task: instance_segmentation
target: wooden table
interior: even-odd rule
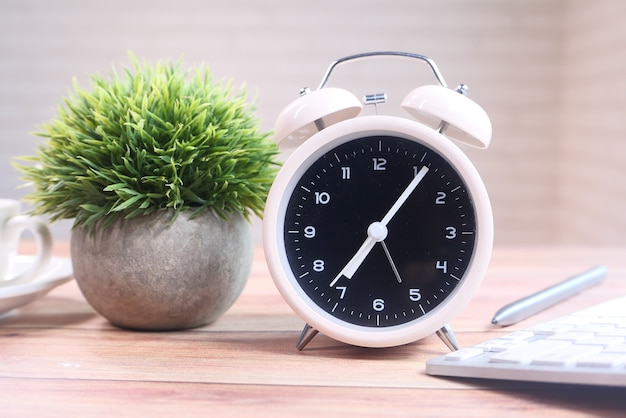
[[[303,325],[282,299],[270,279],[261,248],[256,249],[252,275],[244,292],[233,307],[214,324],[189,331],[156,333],[125,331],[112,326],[89,307],[73,280],[55,289],[45,297],[17,310],[0,321],[0,417],[19,416],[153,416],[291,416],[356,417],[455,416],[623,416],[626,409],[626,389],[431,377],[424,373],[424,361],[448,350],[436,336],[406,346],[384,349],[368,349],[348,346],[319,334],[301,353],[293,347]],[[496,247],[489,272],[476,298],[452,324],[461,345],[469,345],[621,295],[626,293],[626,248]],[[605,282],[506,330],[490,326],[490,318],[499,306],[600,263],[610,267]],[[59,241],[54,249],[58,256],[68,256],[68,243]]]

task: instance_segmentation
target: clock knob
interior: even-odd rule
[[[302,96],[290,103],[278,116],[274,129],[276,141],[280,144],[288,146],[298,146],[319,131],[332,124],[356,117],[362,111],[362,104],[353,94],[343,89],[328,87],[311,92],[305,91]]]
[[[478,148],[488,148],[491,139],[492,129],[489,118],[484,110],[476,103],[464,95],[464,91],[461,87],[457,91],[438,85],[424,85],[413,90],[406,96],[402,103],[402,108],[414,118],[428,126],[438,130],[447,137]]]

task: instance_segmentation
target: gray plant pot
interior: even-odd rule
[[[106,228],[96,227],[93,233],[82,227],[74,227],[71,240],[71,253],[75,279],[89,304],[114,325],[124,328],[143,330],[168,330],[192,328],[210,323],[220,317],[235,301],[245,286],[250,273],[253,255],[253,240],[251,226],[240,213],[233,214],[227,222],[209,211],[192,219],[189,212],[182,212],[172,224],[173,210],[161,210],[150,215],[118,220]]]

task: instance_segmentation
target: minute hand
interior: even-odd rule
[[[401,207],[412,193],[417,186],[425,176],[429,170],[427,166],[423,166],[414,178],[405,189],[386,214],[380,222],[382,225],[386,226],[395,215]]]
[[[368,228],[368,236],[356,253],[330,284],[332,288],[343,275],[350,279],[363,262],[376,243],[385,239],[387,233],[386,226],[395,215],[425,176],[429,170],[427,166],[423,166],[385,215],[381,221],[372,223]]]

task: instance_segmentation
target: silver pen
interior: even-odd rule
[[[499,309],[494,316],[491,322],[495,325],[506,326],[511,325],[535,314],[599,282],[606,276],[607,270],[606,266],[598,266],[570,278],[564,281],[533,294],[513,302]]]

